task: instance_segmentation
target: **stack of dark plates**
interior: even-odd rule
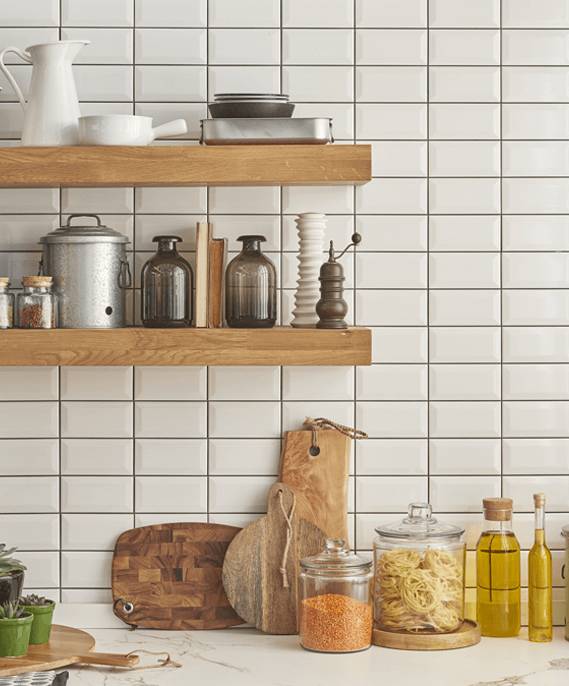
[[[289,96],[284,94],[256,93],[219,93],[214,96],[215,103],[209,104],[209,112],[214,119],[221,118],[287,118],[292,117],[295,105],[289,102]]]

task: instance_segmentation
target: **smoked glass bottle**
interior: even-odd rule
[[[512,515],[513,501],[509,498],[487,498],[483,500],[484,512],[484,527],[477,545],[476,556],[477,580],[477,619],[483,636],[504,637],[513,637],[519,634],[521,623],[520,574],[520,547],[516,537],[512,530]]]
[[[528,636],[530,641],[539,642],[547,642],[552,640],[552,556],[545,542],[544,520],[545,510],[545,494],[534,494],[535,518],[535,539],[528,558]]]
[[[246,328],[270,328],[274,326],[276,321],[276,271],[273,262],[261,252],[260,243],[266,240],[264,236],[258,235],[243,235],[237,239],[244,244],[241,253],[230,262],[226,271],[226,319],[229,327]]]
[[[193,273],[190,264],[177,252],[176,243],[182,240],[179,236],[154,236],[153,241],[158,243],[158,249],[155,255],[144,264],[141,276],[142,302],[142,321],[144,326],[166,328],[190,326],[192,319],[192,299]]]

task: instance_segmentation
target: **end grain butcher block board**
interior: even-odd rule
[[[137,528],[122,533],[116,543],[112,566],[112,589],[115,614],[127,624],[142,628],[179,630],[225,628],[244,623],[230,605],[222,584],[222,567],[227,548],[240,529],[232,526],[201,523],[172,523]]]

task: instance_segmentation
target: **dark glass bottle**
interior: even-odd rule
[[[142,297],[142,321],[144,326],[169,328],[174,327],[186,327],[191,325],[192,317],[192,303],[193,273],[190,265],[177,251],[176,243],[182,240],[179,236],[155,236],[152,241],[158,243],[158,249],[155,255],[144,264],[142,271],[141,279]]]
[[[226,273],[226,319],[229,327],[240,328],[268,328],[273,327],[276,321],[276,270],[273,262],[261,252],[260,243],[266,240],[264,236],[258,235],[245,235],[238,238],[243,244],[242,252],[229,263]]]

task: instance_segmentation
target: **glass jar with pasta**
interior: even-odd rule
[[[408,516],[401,521],[376,528],[378,536],[374,542],[374,565],[375,571],[374,604],[375,628],[386,631],[413,633],[449,633],[459,629],[464,619],[465,559],[464,529],[451,525],[439,523],[432,515],[431,506],[426,503],[412,503],[408,510]]]

